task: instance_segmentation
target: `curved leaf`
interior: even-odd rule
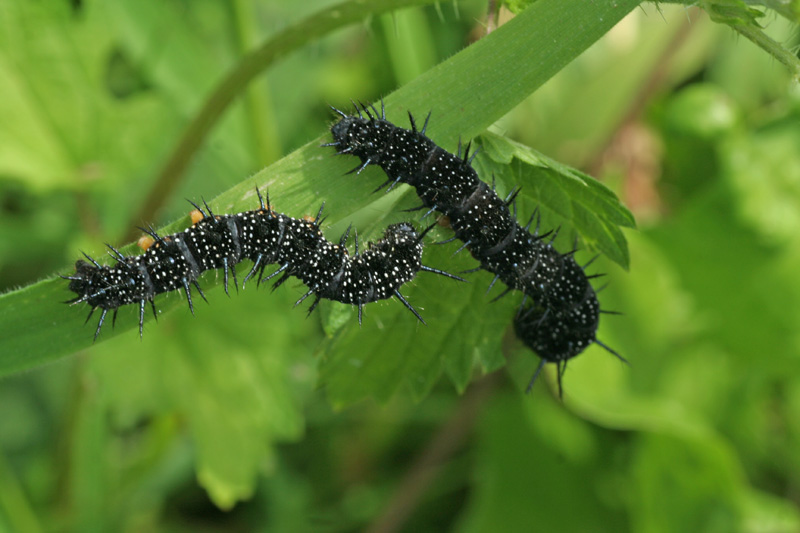
[[[600,37],[640,2],[633,0],[609,0],[587,4],[581,0],[541,0],[489,35],[407,84],[385,99],[388,117],[396,119],[409,110],[419,113],[435,110],[429,133],[440,145],[453,147],[456,139],[474,137],[541,85]],[[254,188],[255,184],[274,193],[279,211],[295,216],[309,212],[324,199],[332,210],[331,222],[347,219],[356,209],[368,207],[375,198],[368,195],[369,190],[380,182],[373,169],[355,178],[342,176],[355,163],[344,158],[335,158],[318,146],[329,137],[325,134],[219,196],[212,204],[218,212],[229,212],[255,208],[256,202]],[[81,326],[84,310],[69,308],[57,303],[70,297],[65,282],[55,277],[0,297],[0,375],[22,370],[59,358],[91,345],[91,332]],[[136,327],[131,310],[122,310],[115,332],[107,329],[100,338],[105,339]],[[178,304],[178,298],[159,300],[159,307],[166,310]],[[170,232],[186,225],[186,220],[166,227],[163,231]],[[357,185],[362,194],[352,194],[354,178],[367,183]],[[133,246],[122,249],[129,254]]]

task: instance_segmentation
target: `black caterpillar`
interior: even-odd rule
[[[103,310],[94,335],[96,341],[109,310],[114,310],[112,325],[116,320],[118,307],[139,303],[139,334],[143,334],[145,304],[149,301],[156,316],[154,295],[183,288],[190,308],[194,314],[190,284],[194,285],[205,301],[205,295],[196,280],[204,271],[223,268],[225,292],[228,292],[229,272],[238,288],[235,266],[243,259],[254,262],[242,285],[258,272],[257,284],[283,273],[273,287],[278,287],[291,276],[298,277],[309,289],[297,302],[296,306],[313,294],[316,298],[309,308],[309,315],[323,298],[358,305],[358,320],[361,325],[363,304],[396,297],[424,324],[424,320],[399,291],[400,287],[414,278],[419,271],[430,272],[463,281],[460,277],[421,264],[422,239],[430,227],[420,234],[408,223],[391,224],[377,243],[369,243],[367,250],[359,255],[357,233],[355,239],[355,254],[350,257],[345,246],[351,228],[342,235],[338,244],[327,241],[320,230],[322,206],[315,218],[293,218],[275,212],[256,189],[260,204],[260,209],[229,215],[215,215],[205,203],[205,211],[194,203],[193,225],[182,232],[160,237],[153,229],[141,228],[154,239],[144,254],[126,257],[111,245],[107,245],[117,262],[112,266],[104,266],[84,253],[89,262],[77,260],[75,276],[61,276],[69,281],[69,289],[79,296],[65,303],[74,304],[87,302],[91,307],[87,322],[97,308]],[[280,265],[276,271],[263,278],[265,268],[272,263]]]
[[[388,191],[400,182],[414,186],[428,213],[438,211],[447,217],[455,235],[472,254],[480,263],[480,267],[496,275],[489,288],[499,279],[508,286],[498,298],[513,290],[522,291],[524,298],[514,320],[515,330],[519,338],[539,355],[542,359],[528,386],[529,391],[546,361],[557,363],[559,392],[567,361],[594,342],[624,361],[620,355],[596,338],[601,310],[593,287],[584,270],[573,258],[574,251],[562,255],[551,245],[558,231],[539,234],[539,223],[531,234],[530,227],[536,215],[523,227],[517,222],[515,198],[520,189],[515,190],[505,199],[500,199],[493,187],[480,180],[471,163],[477,152],[469,155],[469,143],[463,153],[459,142],[458,154],[450,153],[439,147],[425,135],[431,113],[420,130],[409,112],[411,131],[387,122],[383,104],[380,112],[373,106],[369,108],[362,104],[360,109],[356,104],[357,117],[332,108],[342,118],[330,128],[334,141],[325,145],[335,147],[338,154],[350,154],[360,158],[362,163],[350,172],[359,173],[369,165],[378,165],[389,177],[376,191],[388,186]],[[514,206],[514,215],[508,208]]]

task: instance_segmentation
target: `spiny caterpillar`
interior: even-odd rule
[[[398,289],[414,278],[419,271],[430,272],[463,281],[460,277],[421,264],[422,238],[430,228],[419,234],[409,222],[390,225],[381,239],[360,254],[357,233],[355,239],[355,254],[350,256],[345,246],[349,236],[349,227],[337,244],[327,241],[320,230],[322,206],[315,217],[294,218],[275,212],[256,188],[260,209],[228,215],[215,215],[204,201],[205,210],[194,204],[193,225],[184,231],[161,237],[154,230],[141,228],[153,239],[144,241],[145,253],[127,257],[110,245],[106,245],[117,262],[112,266],[102,265],[89,256],[76,262],[74,275],[61,277],[70,280],[69,289],[79,296],[66,302],[73,305],[85,302],[91,307],[87,322],[97,308],[102,311],[94,336],[96,341],[109,310],[113,312],[113,326],[120,306],[135,304],[139,305],[139,334],[143,334],[145,306],[149,301],[155,317],[154,295],[183,289],[190,309],[194,314],[191,289],[192,284],[205,301],[205,295],[196,280],[206,270],[222,269],[226,294],[230,275],[238,288],[235,265],[246,259],[254,263],[243,281],[242,286],[257,273],[257,285],[282,274],[273,287],[278,287],[291,276],[298,277],[309,289],[295,304],[296,306],[314,294],[315,298],[309,309],[309,315],[322,299],[357,305],[361,325],[363,304],[396,297],[424,324],[424,320]],[[265,268],[272,263],[280,266],[264,278]]]
[[[375,190],[390,190],[400,182],[413,186],[428,212],[438,211],[447,217],[455,235],[471,253],[481,264],[474,271],[484,269],[495,274],[490,289],[499,278],[508,287],[498,298],[513,290],[521,291],[524,297],[513,322],[518,337],[542,359],[528,386],[529,391],[546,361],[557,364],[559,391],[567,362],[594,342],[624,361],[620,355],[596,338],[601,308],[589,279],[597,276],[588,276],[575,260],[572,252],[561,254],[552,245],[557,232],[540,233],[537,212],[524,227],[517,221],[515,199],[520,189],[513,190],[506,199],[500,199],[493,187],[480,180],[471,164],[476,153],[469,154],[470,145],[462,152],[460,142],[457,154],[448,153],[425,135],[431,113],[420,130],[409,111],[411,130],[403,129],[387,121],[383,104],[380,112],[372,105],[371,110],[362,104],[354,116],[332,108],[341,118],[331,128],[333,142],[324,144],[336,148],[338,155],[355,155],[362,163],[350,172],[359,173],[369,165],[379,166],[389,178]],[[530,229],[535,218],[538,222],[532,234]],[[514,205],[514,215],[508,208]]]

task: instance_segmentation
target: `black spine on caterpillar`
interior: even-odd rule
[[[294,305],[299,304],[311,295],[317,296],[309,309],[309,315],[322,298],[357,305],[360,325],[363,304],[396,297],[424,324],[420,315],[398,291],[421,270],[463,281],[460,277],[421,264],[422,239],[429,229],[419,234],[408,222],[388,226],[381,240],[359,253],[357,234],[355,241],[355,254],[351,257],[345,249],[349,228],[337,244],[326,241],[320,229],[322,207],[314,219],[294,218],[275,212],[256,189],[260,202],[260,209],[229,215],[214,215],[206,203],[205,210],[195,204],[199,218],[192,226],[181,232],[161,237],[151,230],[145,230],[154,240],[143,255],[125,256],[110,245],[111,255],[117,260],[114,266],[102,265],[86,254],[88,261],[77,260],[75,274],[64,278],[70,280],[69,289],[79,296],[65,303],[74,304],[85,302],[91,307],[87,322],[97,308],[102,310],[94,337],[98,336],[108,312],[113,310],[114,323],[119,306],[139,304],[139,331],[142,336],[146,302],[150,302],[155,317],[154,296],[183,288],[190,308],[194,314],[191,285],[206,299],[196,279],[206,270],[223,269],[226,292],[230,272],[238,289],[235,266],[246,258],[254,263],[242,284],[258,273],[258,284],[283,273],[273,287],[280,286],[290,275],[299,279],[310,288]],[[280,265],[276,271],[264,277],[266,267],[272,264]]]
[[[482,268],[496,275],[490,287],[499,279],[508,286],[501,296],[518,289],[525,296],[515,319],[515,330],[522,341],[543,359],[529,385],[529,390],[545,362],[558,364],[559,387],[566,361],[580,353],[592,343],[596,343],[622,359],[618,354],[596,339],[596,332],[599,322],[600,307],[588,277],[573,257],[573,253],[561,254],[553,247],[550,233],[540,234],[538,221],[532,234],[530,228],[535,216],[523,228],[510,208],[519,190],[513,191],[506,200],[499,197],[493,187],[480,180],[471,163],[475,153],[470,156],[468,144],[462,157],[460,145],[457,154],[448,153],[425,135],[430,114],[420,130],[409,112],[411,131],[401,128],[386,120],[385,110],[370,109],[362,105],[355,116],[333,109],[341,118],[331,129],[334,141],[326,145],[336,147],[338,154],[350,154],[359,158],[362,163],[351,171],[359,173],[369,165],[378,165],[389,177],[377,190],[404,182],[415,187],[427,213],[438,211],[447,216],[456,236],[480,263]]]

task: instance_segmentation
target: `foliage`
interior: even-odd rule
[[[198,530],[471,530],[793,531],[800,528],[796,487],[800,481],[800,338],[797,333],[800,188],[800,106],[790,74],[766,54],[699,12],[665,5],[635,11],[637,1],[540,0],[466,48],[467,40],[482,34],[486,5],[475,0],[381,14],[392,6],[431,4],[425,1],[345,2],[341,25],[332,22],[339,7],[323,1],[290,6],[264,0],[180,3],[155,0],[60,2],[7,1],[0,4],[0,233],[2,286],[9,290],[0,301],[0,448],[0,531]],[[520,219],[540,207],[545,229],[561,225],[560,249],[580,238],[582,259],[601,251],[600,270],[610,273],[602,304],[626,315],[604,318],[599,335],[633,362],[629,369],[594,347],[570,363],[563,404],[554,397],[553,374],[548,371],[529,397],[520,393],[537,362],[512,336],[510,322],[518,297],[488,304],[488,273],[472,274],[466,287],[421,276],[407,292],[430,326],[420,327],[396,301],[368,306],[360,329],[349,306],[327,303],[307,321],[301,308],[289,312],[302,287],[223,294],[213,273],[201,280],[211,301],[192,318],[178,294],[159,299],[159,322],[146,322],[144,340],[136,338],[134,312],[127,309],[93,347],[81,310],[60,304],[70,296],[53,272],[68,273],[79,249],[99,255],[103,241],[121,242],[154,196],[167,232],[186,227],[184,198],[208,197],[220,212],[254,208],[254,184],[268,188],[278,209],[298,217],[326,201],[326,234],[337,235],[351,222],[368,238],[418,203],[409,188],[369,195],[382,180],[378,170],[343,176],[356,163],[320,147],[332,118],[325,105],[377,100],[384,94],[390,119],[432,111],[430,137],[448,149],[471,137],[482,147],[475,168],[504,193],[521,184]],[[741,2],[706,1],[717,22],[754,27],[772,42],[781,42],[788,27]],[[456,245],[426,247],[425,263],[457,272],[474,266],[466,252],[452,258]],[[226,90],[218,124],[198,119],[221,86]],[[251,76],[269,66],[267,73],[244,90],[246,61]],[[359,18],[368,21],[335,34],[330,31]],[[175,185],[153,196],[165,174]],[[182,152],[184,172],[169,164]]]

